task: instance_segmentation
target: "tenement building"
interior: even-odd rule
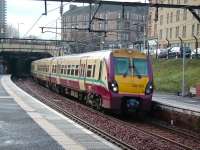
[[[144,7],[126,7],[118,6],[106,5],[102,5],[95,16],[94,18],[93,15],[98,5],[92,5],[91,14],[90,16],[90,6],[83,6],[79,7],[74,5],[70,5],[70,9],[63,14],[62,21],[62,40],[75,41],[75,43],[81,43],[88,47],[89,45],[98,46],[95,48],[101,48],[99,49],[105,48],[124,47],[128,47],[136,45],[142,41],[144,34],[145,18],[148,12],[148,9]],[[91,23],[90,20],[93,16],[93,20]],[[89,26],[91,28],[88,30]]]
[[[0,38],[5,37],[6,33],[6,1],[4,0],[0,0]]]
[[[183,42],[183,46],[188,46],[192,48],[193,50],[195,47],[195,37],[199,38],[198,39],[198,42],[200,42],[200,23],[197,20],[192,14],[189,10],[185,9],[163,8],[159,8],[158,10],[158,14],[156,14],[156,8],[150,8],[149,10],[148,33],[148,37],[149,41],[150,41],[154,40],[157,45],[158,48],[165,48],[170,46],[172,47],[176,46],[180,46],[181,41],[180,41],[182,38]],[[200,5],[200,0],[150,0],[150,3],[173,4],[192,5]],[[200,17],[200,10],[196,10],[196,12]]]

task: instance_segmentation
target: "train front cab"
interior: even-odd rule
[[[109,84],[109,88],[111,91],[111,107],[112,109],[132,112],[139,111],[149,111],[151,107],[152,96],[153,90],[153,81],[152,70],[151,66],[150,61],[147,56],[140,52],[135,51],[121,50],[117,50],[119,51],[115,51],[112,53],[111,62],[111,67],[110,71],[111,73],[111,78]]]

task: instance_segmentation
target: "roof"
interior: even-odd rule
[[[63,15],[70,15],[72,16],[82,14],[89,14],[89,11],[90,7],[88,6],[80,6],[82,7],[75,6],[75,7],[65,12]],[[116,11],[118,12],[122,12],[122,6],[110,5],[102,5],[98,11],[99,12],[108,12],[108,11],[112,12]],[[144,12],[148,12],[148,11],[147,7],[136,7],[126,6],[125,9],[125,11],[131,11],[133,13],[139,14],[143,14]],[[92,8],[93,12],[95,11],[97,7],[96,5],[92,5]]]

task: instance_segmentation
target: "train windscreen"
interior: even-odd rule
[[[144,59],[134,59],[136,58],[132,59],[133,73],[134,75],[139,76],[137,75],[143,76],[147,76],[148,72],[147,67],[147,61]]]
[[[115,70],[115,75],[119,75],[128,76],[132,75],[141,76],[147,76],[148,72],[147,67],[147,61],[144,59],[137,59],[135,58],[131,59],[126,57],[122,58],[124,57],[116,57],[114,58]]]
[[[131,75],[131,71],[129,67],[130,65],[130,59],[129,58],[125,58],[115,57],[114,61],[115,67],[115,74],[118,75],[127,75],[125,76],[130,75]]]

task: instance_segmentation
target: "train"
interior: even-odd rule
[[[63,93],[77,98],[79,100],[97,109],[107,109],[113,111],[122,113],[131,112],[147,112],[151,109],[152,97],[154,88],[153,85],[153,76],[152,65],[150,57],[139,51],[134,49],[117,49],[113,50],[103,50],[78,54],[74,54],[62,56],[47,58],[36,60],[31,63],[31,73],[33,78],[48,87],[59,93]]]

